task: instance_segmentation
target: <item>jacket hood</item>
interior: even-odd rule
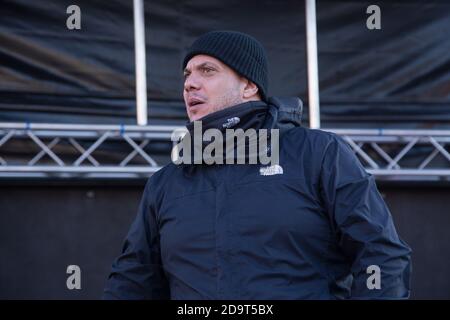
[[[292,128],[301,126],[301,121],[303,108],[303,104],[300,98],[294,97],[269,97],[268,104],[269,108],[264,127],[270,129],[278,129],[283,132]]]

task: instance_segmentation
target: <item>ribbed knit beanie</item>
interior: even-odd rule
[[[185,56],[183,63],[183,71],[191,58],[199,54],[204,54],[216,58],[231,68],[239,74],[255,83],[258,87],[262,100],[267,101],[268,83],[268,63],[266,54],[264,48],[260,42],[251,36],[240,32],[230,31],[212,31],[200,36],[191,46]]]

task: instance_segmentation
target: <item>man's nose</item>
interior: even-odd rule
[[[184,88],[186,91],[195,90],[199,89],[201,85],[199,80],[198,79],[194,74],[190,74],[185,80],[184,84]]]

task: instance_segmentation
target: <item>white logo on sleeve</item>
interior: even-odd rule
[[[279,165],[276,164],[276,165],[269,166],[260,168],[260,175],[265,176],[267,176],[279,174],[283,174],[283,168]]]

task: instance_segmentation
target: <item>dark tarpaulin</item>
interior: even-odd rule
[[[365,1],[318,1],[317,8],[320,87],[323,125],[334,124],[349,127],[369,127],[385,125],[390,121],[397,126],[425,127],[445,125],[450,119],[450,44],[448,33],[450,25],[450,3],[446,1],[386,1],[376,1],[381,9],[381,30],[370,31],[366,27],[366,7],[372,3]],[[25,0],[1,0],[2,16],[0,23],[0,121],[13,121],[81,123],[135,123],[134,78],[134,45],[132,1],[76,1],[81,10],[81,30],[68,30],[66,26],[66,9],[73,2],[52,0],[30,2]],[[304,1],[221,1],[215,0],[187,1],[145,0],[147,57],[147,78],[150,122],[165,122],[182,123],[186,120],[181,92],[182,88],[181,63],[184,51],[195,38],[204,32],[215,29],[231,29],[250,33],[261,41],[267,49],[270,63],[270,95],[299,96],[307,103]]]
[[[368,30],[365,26],[365,21],[368,16],[365,12],[370,2],[347,1],[331,6],[330,2],[319,1],[318,12],[318,27],[320,86],[322,114],[332,117],[341,117],[347,121],[356,123],[352,126],[386,126],[388,123],[378,123],[386,120],[396,122],[395,126],[404,126],[401,122],[409,122],[412,127],[426,128],[439,121],[450,122],[450,44],[448,32],[450,26],[450,1],[376,1],[381,9],[381,30]],[[360,124],[365,120],[373,123]]]

